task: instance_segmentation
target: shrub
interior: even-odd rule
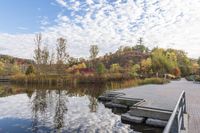
[[[144,80],[140,80],[138,84],[140,85],[151,84],[163,84],[168,83],[171,81],[166,79],[160,78],[145,78]]]
[[[31,64],[27,69],[25,73],[27,75],[33,74],[34,72],[34,68]]]

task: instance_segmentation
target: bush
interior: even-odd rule
[[[34,72],[34,68],[31,64],[27,69],[25,73],[27,75],[33,74]]]
[[[192,75],[184,77],[186,78],[186,80],[190,81],[194,81],[195,77],[195,75]]]
[[[168,83],[171,81],[166,79],[160,78],[145,78],[144,80],[140,80],[139,83],[139,85],[152,84],[163,84]]]

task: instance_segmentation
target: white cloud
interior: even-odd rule
[[[71,10],[71,16],[68,16],[61,12],[56,20],[57,25],[43,27],[43,34],[49,38],[49,44],[52,48],[57,37],[62,36],[67,38],[69,46],[69,51],[71,55],[80,57],[81,56],[87,57],[89,53],[88,50],[90,44],[98,44],[102,55],[107,52],[115,51],[120,45],[134,45],[139,37],[143,37],[147,45],[152,47],[157,46],[166,48],[170,47],[185,50],[190,57],[199,57],[200,45],[200,26],[200,8],[199,10],[200,2],[197,0],[190,1],[184,0],[172,0],[174,1],[166,0],[149,0],[151,1],[142,0],[138,1],[128,0],[124,2],[120,0],[110,3],[105,0],[101,0],[97,3],[92,0],[79,1],[71,0],[63,1],[65,0],[57,0],[55,1],[67,10]],[[16,41],[18,46],[23,43],[18,41],[17,37],[26,35],[18,35],[14,38],[8,38],[0,36],[0,46],[3,45],[2,40],[8,44],[12,44]],[[32,48],[32,41],[27,41],[25,36],[25,44]],[[27,35],[28,40],[30,35]],[[30,56],[31,52],[28,52]]]
[[[23,27],[19,26],[21,27],[17,27],[17,29],[22,30],[28,30],[28,28],[27,27]]]
[[[68,6],[66,5],[68,4],[64,1],[66,0],[56,0],[56,2],[64,7]]]

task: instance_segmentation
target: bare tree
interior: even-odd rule
[[[69,55],[66,50],[67,46],[66,39],[65,39],[61,37],[62,38],[58,38],[57,41],[56,49],[57,53],[57,70],[58,74],[61,74],[59,75],[63,74],[65,67],[65,65],[64,65],[68,59]]]
[[[42,52],[41,48],[42,42],[42,34],[40,33],[38,34],[36,34],[35,37],[34,41],[36,46],[35,50],[34,51],[34,59],[36,63],[37,67],[37,73],[40,73],[41,57],[43,56],[41,56]]]
[[[58,38],[57,41],[56,49],[57,51],[57,63],[62,64],[66,63],[67,60],[69,56],[66,50],[67,46],[67,45],[66,41],[67,43],[66,39],[65,39],[61,37],[62,38]]]
[[[99,52],[99,49],[97,45],[91,45],[90,48],[90,57],[91,59],[95,59],[97,56]]]
[[[53,48],[50,55],[50,59],[49,62],[50,66],[55,63],[55,54],[53,50]]]
[[[92,61],[91,62],[89,65],[91,66],[89,67],[95,68],[95,67],[97,64],[95,60],[95,59],[97,56],[99,52],[99,49],[97,45],[91,45],[90,48],[89,52],[90,50],[90,57]]]
[[[48,67],[50,55],[48,54],[50,54],[49,51],[48,47],[46,46],[44,46],[41,52],[41,63],[40,68],[41,66],[41,72],[45,74],[46,76],[49,71],[49,67]]]
[[[50,54],[47,46],[46,46],[42,49],[41,54],[41,61],[43,65],[47,65],[49,61],[50,55],[48,54]]]

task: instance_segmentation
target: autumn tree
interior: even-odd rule
[[[137,77],[140,70],[140,65],[138,64],[136,64],[132,66],[131,70],[131,74],[133,77]]]
[[[16,64],[12,64],[14,65],[9,65],[11,66],[10,71],[10,73],[14,75],[20,73],[20,69],[18,65]]]
[[[141,62],[141,67],[140,67],[142,72],[145,74],[146,74],[151,70],[152,64],[151,58],[146,58],[148,59],[143,59]]]
[[[119,72],[120,68],[121,68],[119,64],[117,63],[113,64],[110,66],[111,73],[112,72]]]
[[[5,66],[3,62],[1,60],[0,63],[0,74],[3,75],[5,70],[4,71],[4,66]]]
[[[169,64],[166,56],[165,55],[165,50],[160,48],[157,48],[153,49],[153,50],[151,54],[152,66],[153,71],[157,74],[155,75],[162,75],[169,72],[171,69],[170,65]]]

